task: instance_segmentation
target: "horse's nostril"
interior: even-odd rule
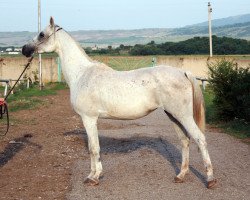
[[[27,57],[29,57],[34,53],[35,49],[33,46],[28,45],[24,45],[22,48],[22,54]]]
[[[25,52],[26,46],[25,44],[22,48],[22,54],[25,55]]]

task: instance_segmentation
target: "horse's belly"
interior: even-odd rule
[[[145,116],[148,115],[148,114],[158,108],[153,108],[155,109],[149,110],[149,109],[141,111],[142,112],[136,112],[133,110],[129,111],[128,109],[126,112],[118,112],[114,113],[114,112],[101,111],[98,113],[100,113],[99,117],[101,118],[112,119],[131,120],[140,118]]]
[[[104,103],[101,105],[104,105],[102,109],[99,110],[99,116],[103,118],[122,119],[136,119],[144,116],[148,114],[159,107],[159,105],[155,98],[150,95],[150,96],[147,95],[142,97],[136,96],[132,96],[125,98],[127,97],[120,99],[116,99],[115,97],[110,101]]]

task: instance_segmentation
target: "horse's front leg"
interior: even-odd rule
[[[88,137],[88,144],[91,160],[91,171],[89,175],[84,182],[84,183],[92,185],[98,185],[99,183],[99,177],[102,171],[102,165],[100,159],[100,150],[98,134],[97,125],[97,117],[93,117],[83,116],[82,118]]]

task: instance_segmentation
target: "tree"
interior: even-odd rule
[[[209,82],[215,94],[214,102],[217,109],[217,113],[218,117],[222,120],[230,120],[236,118],[244,119],[250,123],[250,68],[242,68],[238,67],[236,62],[231,61],[223,60],[208,65],[209,71]]]
[[[160,44],[157,44],[153,41],[145,45],[136,45],[128,52],[132,55],[153,55],[157,54],[166,55],[182,55],[205,54],[209,54],[209,41],[208,37],[195,37],[187,40],[174,43],[172,42],[168,42]],[[237,39],[225,37],[221,37],[213,36],[213,48],[214,54],[220,55],[233,54],[249,54],[250,50],[250,44],[247,40]]]

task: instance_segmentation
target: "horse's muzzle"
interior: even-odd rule
[[[22,48],[22,54],[27,57],[31,57],[32,55],[35,51],[35,47],[32,45],[26,44],[28,45],[24,45]]]

